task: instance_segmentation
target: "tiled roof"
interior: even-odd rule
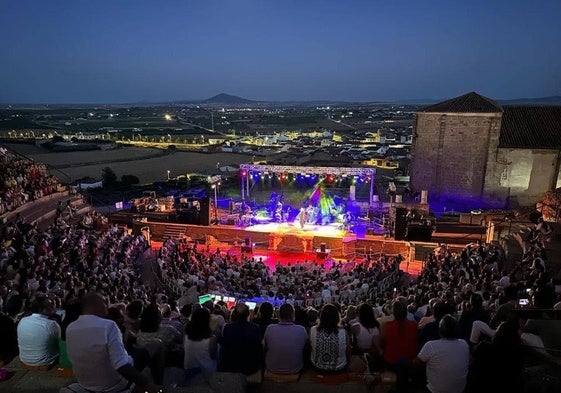
[[[474,92],[471,92],[424,108],[422,108],[417,112],[434,113],[501,113],[503,110],[500,104],[486,97],[480,95]]]
[[[501,127],[499,143],[499,147],[514,148],[561,149],[561,106],[503,106],[504,110],[501,123]]]

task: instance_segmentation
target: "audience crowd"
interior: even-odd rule
[[[276,380],[295,381],[303,370],[310,369],[312,374],[343,380],[351,374],[362,375],[371,383],[394,375],[396,391],[464,392],[524,391],[524,368],[530,359],[539,358],[541,362],[556,362],[561,354],[561,322],[554,314],[560,305],[551,274],[546,268],[547,256],[541,243],[535,242],[510,272],[505,269],[505,251],[497,244],[473,243],[456,253],[443,244],[427,255],[422,272],[414,281],[399,272],[400,256],[382,256],[357,263],[336,263],[321,266],[311,261],[283,265],[280,261],[273,270],[249,255],[234,255],[181,239],[170,239],[154,254],[146,238],[113,225],[91,212],[88,226],[57,220],[43,232],[20,217],[16,222],[3,225],[0,237],[0,364],[6,364],[19,355],[21,366],[31,370],[47,370],[56,366],[71,370],[78,382],[69,387],[72,391],[125,392],[141,386],[146,392],[158,392],[167,366],[183,367],[186,384],[194,384],[218,371],[240,372],[252,380],[263,376]],[[30,194],[37,189],[31,175],[39,167],[4,154],[3,199],[6,195],[6,179],[12,179]],[[391,285],[379,290],[391,278]]]
[[[13,210],[26,203],[57,192],[59,183],[55,176],[49,176],[46,165],[33,162],[25,158],[19,156],[0,146],[0,215]]]

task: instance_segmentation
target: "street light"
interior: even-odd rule
[[[211,187],[214,191],[214,204],[215,218],[217,224],[218,222],[218,206],[217,201],[218,187],[220,186],[221,176],[222,175],[215,175],[213,176],[209,176],[207,180]]]

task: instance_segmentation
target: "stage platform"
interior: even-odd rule
[[[358,235],[344,231],[339,225],[327,225],[323,226],[307,224],[302,228],[298,225],[288,223],[278,224],[262,224],[245,227],[241,227],[225,225],[199,226],[195,225],[134,220],[133,225],[133,232],[138,235],[146,228],[150,229],[151,240],[160,241],[170,238],[188,237],[202,244],[209,244],[218,243],[235,247],[250,246],[252,250],[265,250],[279,252],[304,253],[304,254],[315,253],[323,247],[329,251],[329,256],[335,258],[353,258],[358,256],[375,255],[382,253],[393,255],[400,254],[406,259],[409,254],[410,246],[408,242],[391,240],[378,235]]]

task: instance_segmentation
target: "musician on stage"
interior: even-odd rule
[[[244,201],[242,204],[239,215],[239,221],[242,226],[246,226],[250,223],[251,209],[249,205]]]
[[[315,208],[310,204],[306,210],[306,222],[313,224],[315,224],[314,220],[315,216]]]
[[[274,218],[276,222],[281,223],[283,220],[283,216],[282,212],[283,208],[283,203],[279,200],[277,203],[276,208],[274,214]]]
[[[344,227],[346,231],[349,231],[351,227],[353,219],[353,216],[351,212],[349,211],[347,211],[344,216],[343,220],[344,224]]]
[[[284,222],[289,222],[290,218],[291,210],[292,210],[290,206],[287,206],[287,207],[284,213],[283,214],[283,218]]]
[[[303,229],[305,224],[307,220],[307,216],[306,209],[302,207],[300,210],[299,217],[299,221],[301,229]]]

